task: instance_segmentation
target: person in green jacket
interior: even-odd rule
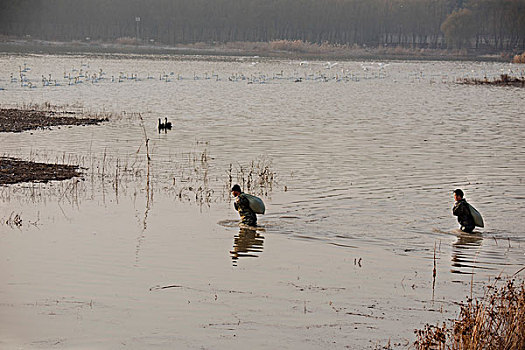
[[[457,189],[453,192],[455,203],[453,209],[453,215],[458,217],[458,221],[461,226],[461,230],[465,232],[470,233],[474,230],[475,224],[474,219],[470,211],[469,206],[467,202],[464,198],[464,194],[461,189]]]
[[[250,207],[249,200],[242,191],[239,185],[237,184],[231,188],[232,194],[235,198],[234,207],[238,211],[241,218],[241,223],[250,226],[257,226],[257,217],[254,211]]]

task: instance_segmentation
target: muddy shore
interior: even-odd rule
[[[7,109],[0,109],[0,132],[20,132],[29,130],[49,128],[54,126],[79,125],[89,125],[98,124],[104,121],[107,121],[107,118],[101,118],[85,117],[79,118],[75,116],[75,113],[71,112],[40,111],[36,110]]]
[[[46,182],[54,180],[64,180],[80,176],[79,167],[74,165],[54,164],[41,163],[6,157],[0,157],[0,186],[24,182]]]
[[[20,132],[31,130],[49,128],[57,126],[84,125],[98,124],[108,119],[106,118],[99,118],[85,117],[81,118],[75,117],[73,112],[61,112],[32,110],[10,109],[0,109],[0,132]],[[10,157],[0,157],[0,185],[14,184],[24,182],[47,182],[53,180],[64,180],[80,176],[79,167],[74,165],[54,164],[39,163],[35,162],[22,160]]]

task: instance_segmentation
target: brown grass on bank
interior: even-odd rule
[[[515,55],[513,58],[512,63],[524,63],[525,65],[525,52],[524,52],[520,55]]]
[[[515,349],[525,349],[525,281],[517,282],[513,279],[502,282],[503,286],[492,285],[487,287],[485,294],[482,298],[474,300],[468,299],[466,304],[462,304],[459,318],[449,325],[444,322],[442,326],[436,325],[426,325],[424,329],[416,331],[417,339],[414,344],[417,349],[438,349],[471,350],[484,349],[488,350]]]
[[[269,47],[271,50],[293,52],[314,54],[329,53],[339,52],[343,51],[348,50],[348,46],[344,45],[334,45],[327,43],[318,44],[306,42],[299,40],[289,41],[291,40],[277,40],[269,43]]]
[[[456,50],[430,49],[396,46],[389,46],[369,47],[364,45],[334,44],[326,42],[320,43],[316,43],[299,40],[275,40],[268,42],[241,42],[209,43],[201,42],[190,44],[181,44],[177,47],[182,48],[201,50],[207,50],[219,52],[233,52],[267,55],[285,55],[307,57],[356,58],[416,58],[420,59],[428,58],[435,59],[452,58],[456,59],[467,58],[469,54],[467,50]]]
[[[340,54],[347,53],[352,49],[357,49],[360,47],[356,46],[350,47],[346,45],[340,45],[325,43],[320,44],[307,42],[300,40],[275,40],[268,42],[237,42],[215,43],[211,44],[202,42],[191,44],[185,44],[181,47],[191,48],[203,50],[221,49],[226,50],[233,50],[241,52],[258,52],[262,53],[277,52],[312,54],[318,55],[321,54],[332,54],[336,53]]]

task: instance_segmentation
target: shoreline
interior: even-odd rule
[[[142,44],[138,45],[96,42],[62,42],[38,40],[5,39],[0,42],[0,53],[5,54],[47,54],[70,55],[82,54],[107,55],[129,54],[168,56],[172,57],[191,55],[215,57],[224,56],[233,58],[251,56],[271,58],[323,60],[327,59],[348,61],[359,60],[395,60],[418,61],[473,61],[496,62],[511,62],[511,55],[484,52],[474,53],[463,50],[412,49],[399,47],[371,48],[319,45],[298,42],[260,43],[253,43],[249,42],[241,43],[212,44],[200,43],[177,46],[171,46],[158,44],[146,45]]]

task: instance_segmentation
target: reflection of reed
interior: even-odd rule
[[[239,235],[234,236],[234,240],[233,249],[230,253],[232,258],[233,265],[237,267],[237,260],[242,257],[258,257],[257,253],[261,253],[263,249],[263,243],[264,237],[259,234],[256,230],[245,228],[240,228]]]
[[[473,233],[471,234],[459,234],[457,241],[452,246],[452,254],[451,258],[452,262],[452,268],[451,272],[461,274],[473,274],[475,268],[481,268],[480,266],[476,266],[476,259],[482,243],[482,236],[479,234]],[[470,271],[465,271],[466,267],[470,269]]]
[[[151,159],[149,149],[149,139],[147,135],[142,116],[139,113],[139,116],[144,136],[146,150],[147,162],[146,185],[146,203],[144,215],[142,224],[141,233],[137,240],[136,255],[136,263],[138,263],[138,258],[142,243],[145,238],[145,234],[147,227],[147,219],[153,197],[153,193],[150,188],[151,188],[150,175],[150,167]],[[118,161],[117,164],[118,167]]]

